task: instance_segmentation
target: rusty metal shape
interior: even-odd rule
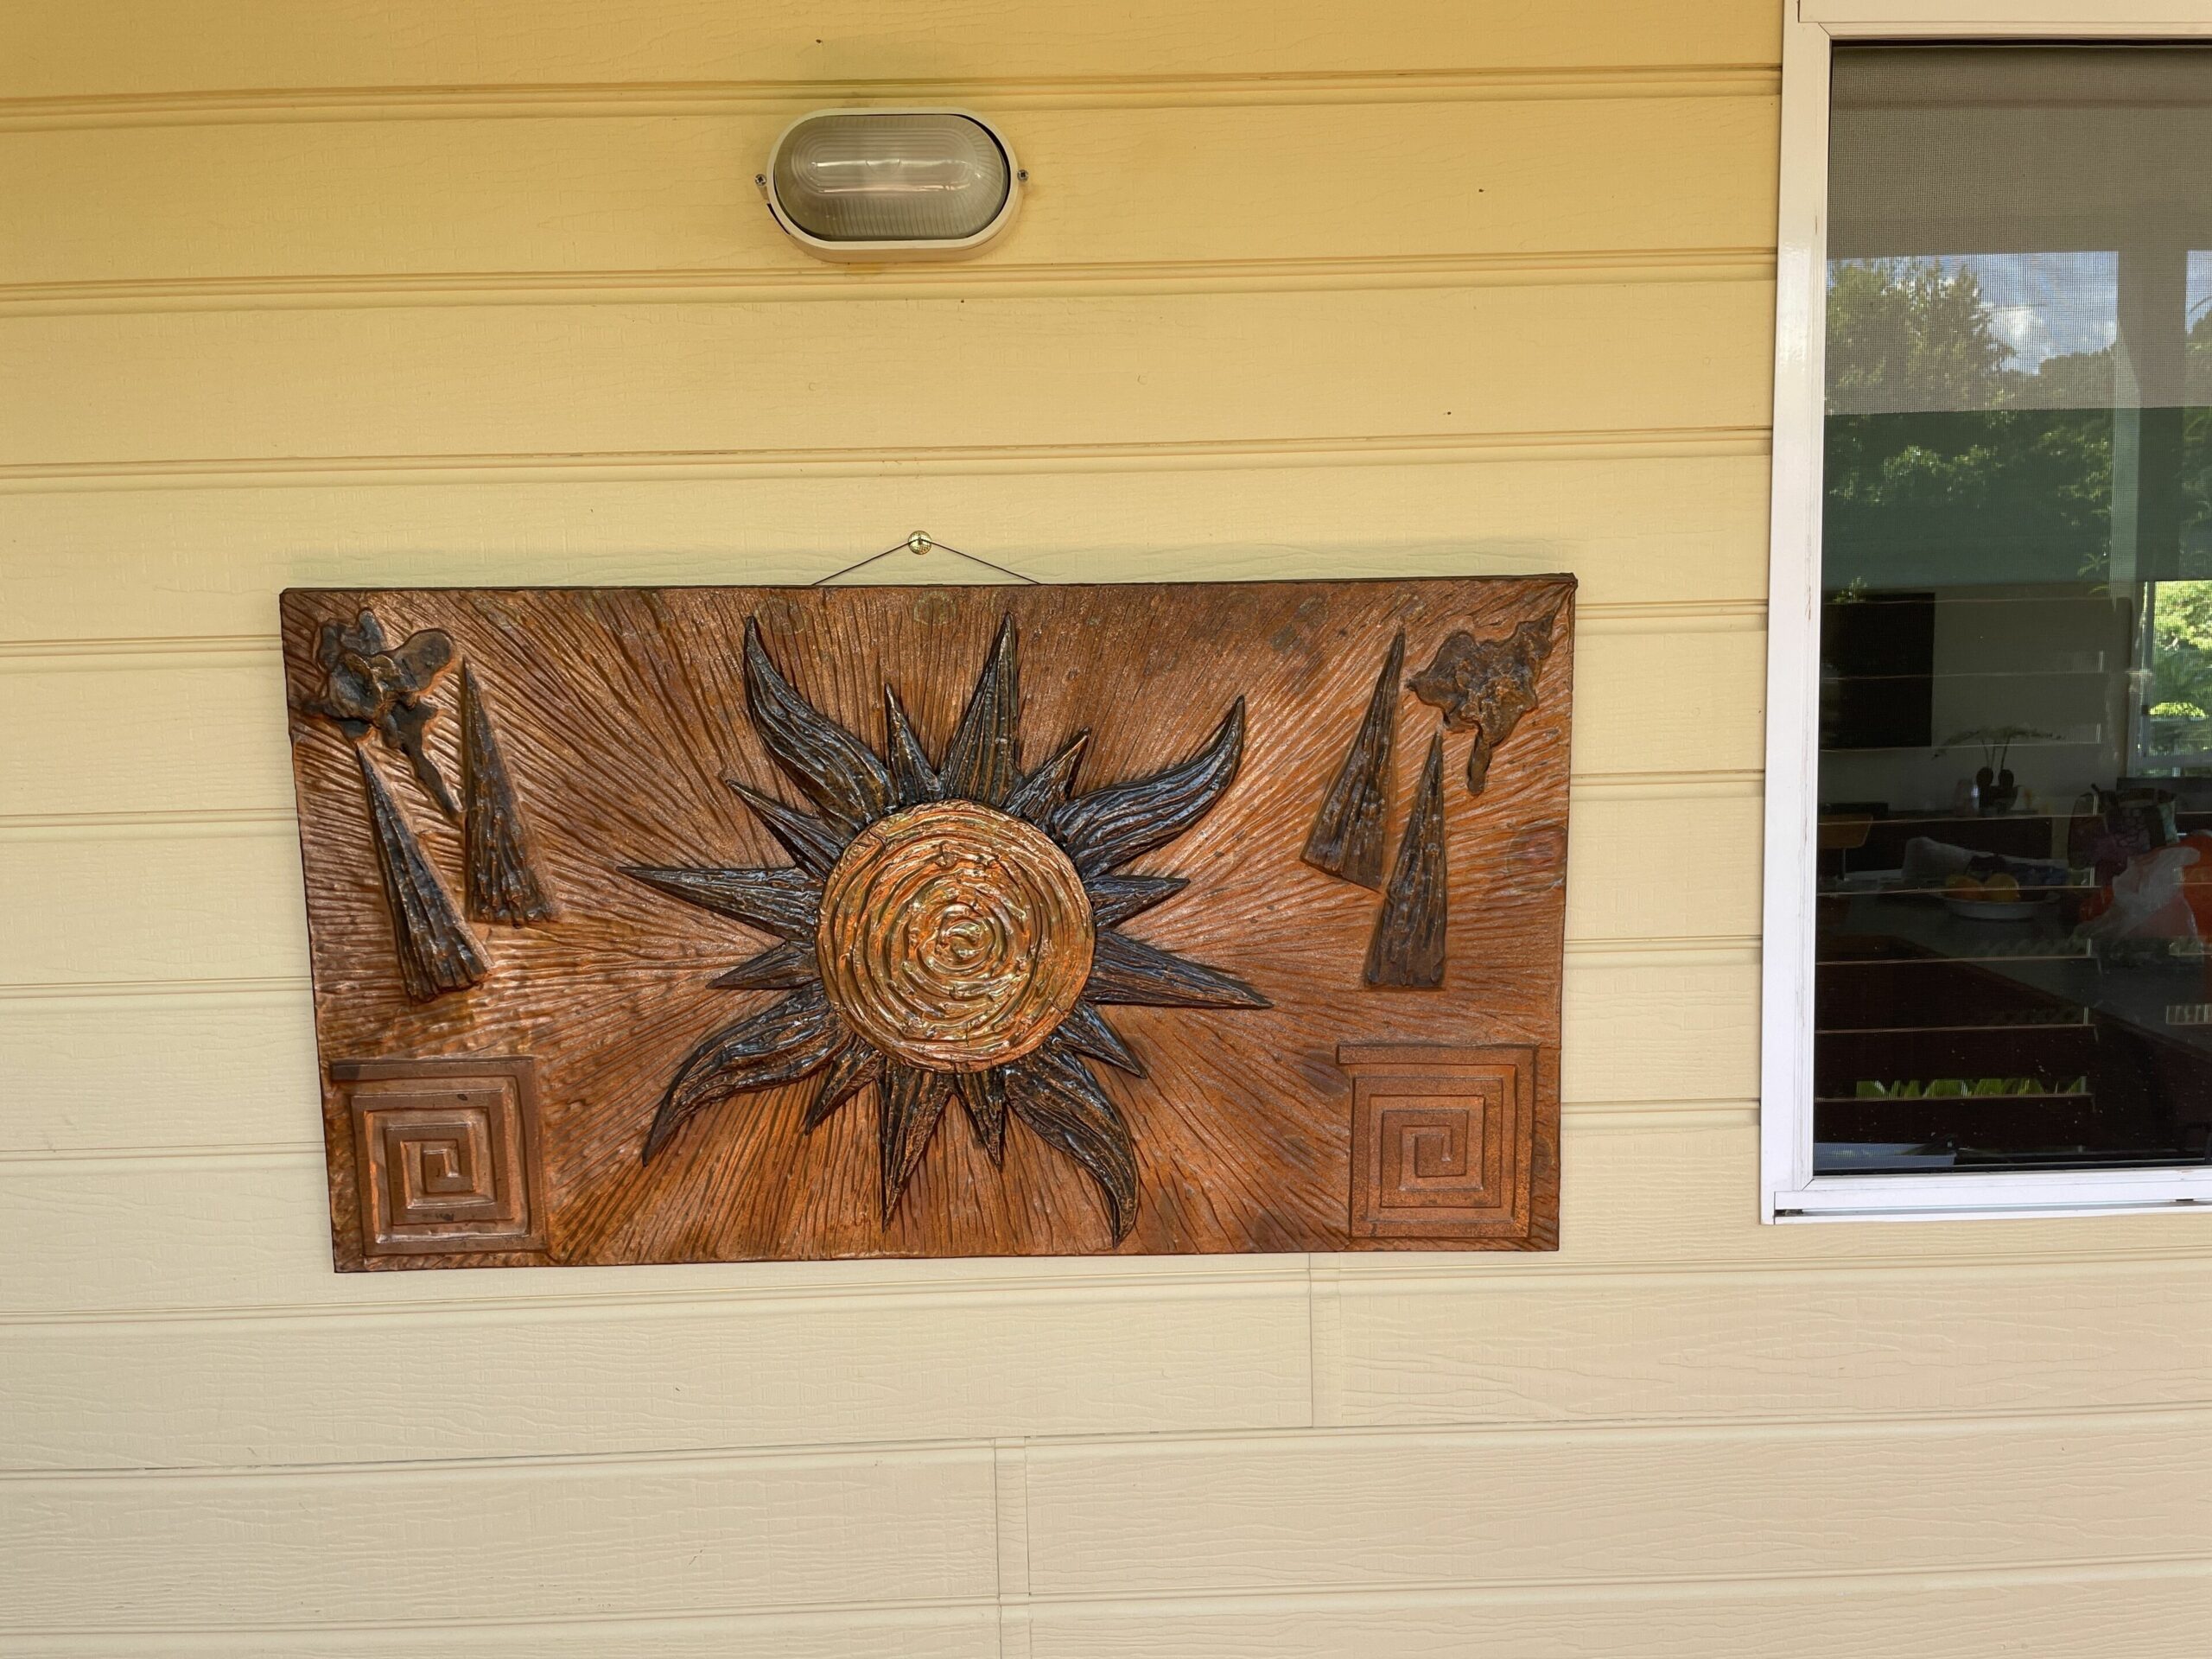
[[[1441,709],[1447,730],[1473,730],[1465,775],[1470,793],[1481,793],[1493,754],[1508,741],[1523,717],[1538,706],[1541,668],[1552,652],[1557,610],[1542,618],[1518,624],[1509,639],[1478,639],[1464,630],[1453,632],[1439,647],[1430,664],[1408,683],[1419,700]]]

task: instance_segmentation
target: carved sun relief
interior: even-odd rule
[[[294,590],[282,620],[329,1173],[333,1258],[341,1271],[946,1256],[1557,1248],[1560,1004],[1573,633],[1570,577],[1048,586]],[[1445,787],[1465,747],[1474,788]]]
[[[954,1096],[994,1165],[1002,1162],[1008,1117],[1077,1162],[1098,1185],[1117,1242],[1133,1225],[1138,1199],[1136,1154],[1128,1126],[1090,1068],[1095,1059],[1142,1077],[1144,1066],[1099,1012],[1113,1004],[1202,1009],[1269,1007],[1269,1001],[1241,980],[1118,932],[1116,925],[1183,889],[1183,877],[1121,872],[1199,822],[1236,779],[1246,730],[1241,696],[1197,753],[1153,775],[1078,794],[1073,788],[1089,734],[1081,733],[1033,771],[1021,767],[1017,631],[1004,620],[965,711],[940,758],[932,763],[887,684],[882,753],[817,711],[781,676],[749,620],[743,647],[746,703],[761,741],[817,809],[808,813],[726,779],[795,861],[769,868],[627,868],[625,873],[675,898],[770,933],[780,942],[712,982],[725,989],[788,991],[777,1003],[708,1034],[686,1056],[666,1088],[644,1145],[648,1162],[704,1108],[722,1099],[819,1076],[804,1123],[808,1131],[871,1089],[877,1103],[880,1217],[887,1223]]]

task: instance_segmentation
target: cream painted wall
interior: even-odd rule
[[[2204,1653],[2212,1632],[2212,1230],[2195,1217],[1763,1230],[1756,1225],[1757,901],[1777,34],[1771,0],[1468,3],[656,0],[23,0],[0,17],[0,1655],[535,1656],[1457,1656],[1854,1659]],[[812,580],[917,528],[1046,580],[1573,569],[1583,578],[1567,981],[1565,1249],[1555,1259],[1262,1257],[334,1276],[328,1270],[304,949],[274,630],[283,584]],[[861,98],[969,103],[1004,119],[1036,177],[1015,233],[973,265],[876,274],[817,266],[778,239],[748,184],[772,132],[798,111]]]

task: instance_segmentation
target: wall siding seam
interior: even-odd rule
[[[1140,1611],[1204,1618],[1208,1612],[1249,1613],[1277,1605],[1300,1612],[1370,1612],[1382,1617],[1403,1611],[1579,1605],[1591,1601],[1662,1606],[1734,1598],[1769,1599],[1817,1592],[1860,1596],[2160,1583],[2212,1577],[2212,1559],[2200,1557],[2084,1565],[2055,1573],[2049,1568],[1937,1568],[1748,1579],[1720,1578],[1688,1584],[1583,1579],[1567,1585],[1474,1585],[1351,1592],[1260,1591],[1172,1598],[1135,1594],[1059,1599],[1049,1605],[1061,1618],[1093,1613],[1109,1618]],[[133,1651],[181,1654],[230,1651],[215,1642],[258,1643],[360,1632],[372,1637],[416,1631],[443,1637],[495,1637],[510,1631],[603,1632],[612,1638],[633,1638],[654,1632],[713,1634],[734,1623],[753,1630],[837,1629],[861,1630],[976,1624],[994,1611],[991,1602],[878,1603],[842,1611],[764,1612],[756,1609],[570,1616],[476,1621],[302,1624],[287,1620],[227,1626],[109,1627],[98,1632],[104,1654],[117,1638],[143,1638]],[[74,1642],[89,1635],[83,1626],[23,1628],[9,1634],[30,1638]]]
[[[1031,1596],[1027,1442],[1018,1438],[1005,1438],[994,1442],[993,1522],[995,1549],[997,1637],[1001,1659],[1029,1659],[1032,1640],[1027,1610]]]
[[[1581,1601],[1675,1602],[1820,1587],[1872,1594],[1923,1592],[1932,1588],[2042,1587],[2054,1581],[2086,1584],[2212,1578],[2212,1557],[2199,1552],[2054,1560],[1990,1569],[1940,1566],[1916,1571],[1894,1568],[1698,1576],[1681,1575],[1503,1580],[1487,1582],[1440,1580],[1412,1581],[1370,1589],[1341,1587],[1217,1589],[1037,1596],[1033,1603],[1058,1613],[1095,1611],[1110,1615],[1138,1608],[1191,1614],[1242,1611],[1260,1605],[1281,1605],[1287,1609],[1393,1611],[1413,1606],[1442,1607]]]
[[[1344,1402],[1348,1388],[1347,1353],[1340,1297],[1342,1270],[1339,1257],[1311,1254],[1306,1258],[1308,1316],[1309,1415],[1313,1429],[1332,1429],[1346,1422]]]
[[[1762,457],[1770,454],[1770,428],[1743,424],[1336,436],[854,449],[608,451],[187,458],[0,464],[0,493],[75,493],[85,486],[169,490],[188,487],[259,489],[304,485],[508,481],[523,478],[563,482],[758,477],[925,476],[1462,464],[1497,460]]]
[[[798,1630],[895,1627],[924,1622],[986,1625],[996,1608],[991,1598],[978,1596],[950,1596],[940,1599],[888,1599],[869,1602],[742,1604],[688,1609],[677,1614],[658,1610],[627,1616],[616,1612],[531,1618],[428,1620],[341,1620],[319,1624],[283,1620],[246,1625],[165,1622],[160,1625],[76,1622],[62,1626],[0,1624],[0,1642],[129,1638],[201,1642],[214,1638],[319,1637],[347,1634],[379,1635],[414,1632],[460,1635],[524,1630],[607,1630],[625,1632],[660,1624],[682,1625],[691,1622],[737,1623]]]
[[[2200,1552],[2175,1554],[2048,1558],[1997,1569],[1941,1566],[1917,1572],[1892,1568],[1696,1576],[1686,1574],[1472,1580],[1412,1580],[1382,1586],[1327,1585],[1302,1588],[1236,1586],[1031,1596],[1020,1610],[1116,1615],[1137,1610],[1195,1616],[1278,1605],[1287,1610],[1388,1612],[1411,1606],[1451,1607],[1582,1601],[1673,1602],[1822,1588],[1874,1592],[2142,1581],[2212,1576],[2212,1560]],[[0,1639],[140,1637],[194,1639],[397,1632],[452,1633],[585,1628],[630,1632],[640,1626],[708,1621],[815,1627],[877,1626],[917,1614],[950,1619],[966,1611],[997,1611],[999,1604],[987,1597],[946,1597],[850,1604],[746,1605],[667,1611],[495,1620],[275,1622],[250,1624],[105,1624],[78,1622],[63,1627],[0,1624]],[[1024,1645],[1005,1650],[1026,1657],[1028,1620],[1021,1620]]]
[[[302,999],[312,992],[308,975],[133,980],[58,981],[0,982],[0,1003],[13,1001],[106,1002],[122,1000],[143,1001],[160,1004],[179,1000],[196,1004],[205,998],[234,1004],[279,1001],[296,1006],[311,1018],[311,1008]]]
[[[1569,1422],[1484,1420],[1153,1431],[1071,1432],[1021,1437],[1025,1490],[1028,1461],[1104,1463],[1131,1458],[1230,1454],[1306,1456],[1316,1448],[1407,1446],[1459,1451],[1500,1441],[1557,1445],[1564,1427],[1582,1441],[1639,1446],[1975,1439],[2035,1439],[2060,1434],[2129,1433],[2156,1427],[2212,1438],[2212,1399],[2197,1403],[1947,1412],[1897,1410],[1853,1416],[1769,1414],[1575,1419]],[[0,1487],[79,1490],[100,1484],[157,1487],[213,1483],[240,1491],[266,1491],[270,1483],[308,1484],[373,1480],[460,1479],[474,1474],[518,1475],[551,1479],[608,1469],[707,1472],[763,1466],[950,1465],[997,1458],[994,1440],[950,1435],[938,1439],[774,1443],[588,1453],[550,1453],[324,1463],[0,1470]],[[2202,1548],[2126,1559],[2146,1560],[2206,1558]],[[1052,1599],[1034,1586],[1024,1540],[1026,1595],[1034,1601]]]
[[[1173,1300],[1189,1301],[1308,1295],[1306,1282],[1277,1267],[1216,1279],[1160,1278],[1051,1282],[1021,1278],[965,1281],[956,1286],[874,1282],[846,1287],[748,1287],[695,1292],[557,1293],[530,1297],[328,1304],[279,1303],[0,1311],[0,1342],[44,1340],[47,1332],[86,1329],[124,1332],[137,1328],[247,1324],[305,1329],[330,1325],[576,1322],[603,1318],[651,1321],[708,1313],[790,1313],[816,1303],[826,1310],[859,1300],[910,1308],[982,1302],[998,1305]],[[1510,1279],[1478,1268],[1408,1268],[1374,1256],[1351,1255],[1336,1262],[1338,1296],[1347,1288],[1425,1297],[1549,1295],[1560,1286],[1700,1288],[1716,1278],[1855,1292],[1877,1281],[1904,1277],[1951,1285],[1981,1281],[2012,1291],[2024,1281],[2045,1282],[2141,1275],[2146,1268],[2196,1272],[2212,1254],[2212,1237],[2170,1245],[2032,1249],[2004,1258],[1874,1254],[1830,1266],[1691,1257],[1647,1266],[1627,1261],[1531,1268]]]
[[[29,638],[0,641],[0,675],[70,672],[143,672],[146,658],[188,658],[207,668],[261,668],[281,657],[282,641],[276,634]],[[1768,609],[1764,598],[1718,597],[1706,600],[1577,601],[1576,622],[1581,634],[1763,631]],[[1103,588],[1152,586],[1146,579],[1090,583]],[[810,585],[803,569],[785,586]],[[1759,778],[1758,769],[1741,769],[1727,776]],[[511,588],[527,584],[507,582],[475,585]],[[320,585],[342,588],[342,584],[332,581]]]
[[[709,115],[847,102],[988,102],[995,110],[1052,110],[1675,99],[1777,99],[1781,90],[1780,64],[1762,62],[1554,68],[1385,69],[1359,72],[1260,72],[1241,74],[1065,77],[946,77],[899,79],[808,79],[305,87],[0,99],[0,132],[179,125],[360,123],[434,119],[566,119]]]
[[[142,315],[181,312],[540,305],[769,303],[1043,296],[1073,299],[1111,296],[1558,286],[1594,283],[1772,282],[1776,267],[1772,249],[1716,247],[1659,251],[1419,256],[1355,255],[1331,258],[1134,261],[1111,264],[986,265],[950,273],[902,272],[864,279],[780,269],[390,273],[0,283],[0,316]]]

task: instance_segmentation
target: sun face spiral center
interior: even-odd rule
[[[980,1071],[1021,1057],[1042,1045],[1074,1007],[1090,975],[1095,939],[1090,903],[1071,861],[1046,834],[1024,820],[976,803],[957,800],[925,804],[891,814],[860,832],[827,877],[817,934],[817,957],[826,995],[847,1024],[874,1046],[916,1066],[940,1071]]]

